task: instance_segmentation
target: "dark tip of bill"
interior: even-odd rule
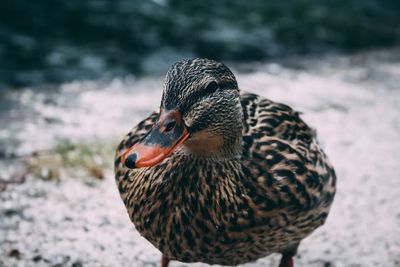
[[[138,154],[134,153],[130,155],[125,159],[125,166],[131,169],[134,169],[136,164],[135,164],[137,159],[137,155]]]

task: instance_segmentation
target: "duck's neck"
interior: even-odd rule
[[[231,159],[240,157],[242,150],[242,135],[228,136],[223,136],[208,132],[202,132],[198,138],[187,140],[183,146],[185,152],[197,157],[217,159],[221,160],[226,159]],[[232,135],[232,133],[229,134]]]
[[[190,154],[193,156],[203,158],[208,158],[216,160],[227,160],[239,158],[242,153],[242,116],[237,116],[237,120],[226,122],[223,123],[223,128],[207,129],[200,131],[196,133],[184,143],[183,147],[185,152]]]

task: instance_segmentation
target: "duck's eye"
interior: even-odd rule
[[[195,92],[188,98],[191,99],[198,100],[206,97],[214,93],[218,90],[219,86],[218,86],[217,82],[213,81],[209,83],[205,88]]]
[[[205,93],[207,94],[211,94],[215,92],[218,88],[218,84],[214,81],[213,81],[209,83],[205,89]]]
[[[175,127],[176,123],[176,121],[172,119],[173,120],[170,120],[166,121],[164,125],[165,127],[165,132],[169,132],[170,131]]]

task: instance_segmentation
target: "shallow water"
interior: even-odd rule
[[[282,62],[232,65],[241,88],[258,93],[273,100],[285,103],[302,112],[305,120],[317,130],[321,143],[336,169],[338,177],[338,192],[326,225],[319,229],[303,242],[296,258],[296,266],[400,266],[400,164],[400,49],[367,52],[354,55],[332,55],[321,58],[293,58]],[[95,181],[91,179],[70,179],[65,177],[58,182],[43,181],[28,176],[27,181],[20,185],[10,185],[0,195],[0,266],[154,266],[159,260],[159,252],[138,234],[130,223],[113,181],[112,172],[108,171],[104,181]],[[161,94],[162,76],[153,76],[137,80],[132,77],[96,82],[75,82],[63,84],[56,88],[29,88],[19,91],[9,91],[1,98],[0,123],[8,127],[0,129],[0,145],[5,152],[3,156],[20,155],[53,146],[60,140],[117,140],[150,111],[157,108]],[[276,255],[245,266],[277,266],[280,257]],[[11,168],[8,161],[2,160],[2,165]],[[183,266],[184,264],[173,262],[173,266]],[[2,172],[5,180],[8,172]]]

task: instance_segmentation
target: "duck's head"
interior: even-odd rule
[[[241,152],[242,110],[240,103],[238,85],[233,73],[223,64],[212,60],[204,59],[195,59],[191,60],[184,60],[176,63],[171,67],[166,76],[160,110],[159,118],[147,135],[121,156],[127,168],[149,167],[158,164],[176,149],[182,146],[185,152],[199,157],[207,157],[215,159],[227,159],[239,156]]]

